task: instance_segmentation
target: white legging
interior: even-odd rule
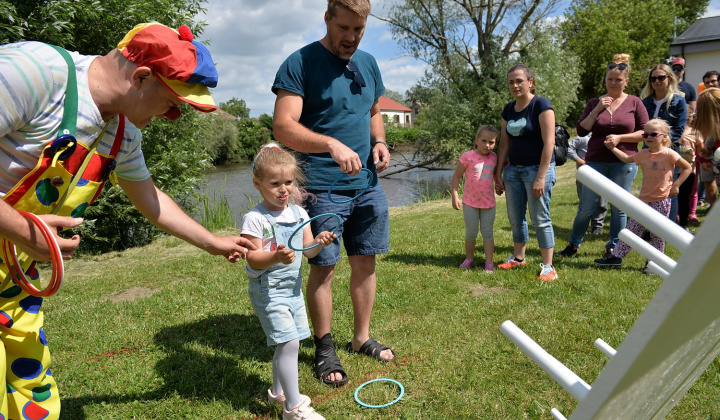
[[[301,402],[298,381],[298,364],[299,342],[298,338],[284,343],[278,344],[273,357],[273,390],[276,395],[284,393],[286,400],[286,408],[290,410]]]
[[[484,209],[476,208],[463,204],[463,211],[465,226],[465,241],[476,241],[479,231],[481,232],[483,241],[489,241],[494,240],[493,231],[493,227],[495,216],[495,207]]]

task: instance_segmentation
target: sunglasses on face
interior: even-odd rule
[[[349,60],[346,66],[346,67],[349,71],[353,73],[354,76],[353,81],[360,87],[366,87],[366,83],[355,62],[351,60]]]
[[[610,62],[607,66],[608,69],[614,69],[616,68],[622,71],[626,69],[627,69],[628,65],[625,63],[621,63]]]
[[[658,81],[662,82],[666,80],[668,76],[666,75],[662,75],[660,76],[650,76],[649,79],[651,83]]]
[[[642,136],[644,138],[654,138],[663,135],[665,135],[665,133],[659,132],[652,132],[650,133],[643,133]]]
[[[672,69],[674,72],[680,72],[684,70],[684,67],[678,66],[673,66]]]

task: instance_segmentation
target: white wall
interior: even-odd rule
[[[685,53],[686,65],[685,80],[696,88],[699,83],[702,82],[702,77],[705,72],[712,70],[720,71],[720,53],[717,51],[707,51],[709,52],[689,53]]]
[[[386,116],[389,123],[395,123],[397,117],[399,126],[412,126],[412,120],[406,123],[406,115],[410,116],[411,112],[407,112],[385,111],[381,111],[381,115]]]

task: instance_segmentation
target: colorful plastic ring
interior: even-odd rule
[[[371,408],[381,408],[389,406],[396,403],[403,397],[404,393],[404,389],[403,385],[399,382],[393,379],[383,378],[377,378],[364,383],[357,388],[354,394],[354,397],[357,403],[364,407]],[[358,395],[360,390],[367,385],[376,382],[381,382],[379,381],[390,382],[395,384],[400,387],[400,392],[398,397],[394,400],[388,403],[380,405],[373,405],[365,403],[359,399]]]
[[[348,176],[348,173],[344,173],[334,180],[330,187],[328,191],[328,199],[332,202],[337,204],[341,204],[346,203],[352,201],[356,199],[366,192],[370,187],[373,181],[374,176],[373,172],[366,168],[362,168],[360,172],[366,172],[368,175],[368,179],[367,186],[363,189],[355,196],[351,198],[344,200],[340,201],[336,201],[332,196],[332,191],[335,186],[337,182]]]
[[[337,223],[332,233],[336,232],[340,226],[342,222],[340,217],[336,214],[332,213],[325,213],[314,217],[306,221],[299,226],[292,234],[288,240],[288,247],[295,251],[302,251],[309,250],[316,247],[320,245],[319,242],[309,247],[305,248],[295,248],[292,244],[293,238],[298,232],[302,232],[303,228],[309,223],[316,219],[323,217],[334,217]]]
[[[16,284],[24,291],[32,296],[41,297],[48,297],[53,295],[58,292],[62,284],[64,276],[64,264],[58,243],[49,226],[41,219],[35,215],[18,209],[18,212],[27,219],[31,221],[38,227],[47,243],[50,252],[52,265],[52,274],[51,279],[47,287],[42,290],[37,289],[26,276],[18,260],[16,246],[10,241],[3,238],[1,244],[5,263],[7,266],[10,275]]]

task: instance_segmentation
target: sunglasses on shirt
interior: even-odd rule
[[[608,69],[613,69],[617,68],[621,71],[627,69],[628,65],[625,63],[621,63],[609,62],[607,66]]]
[[[351,60],[348,60],[346,67],[349,71],[353,73],[354,76],[353,81],[360,87],[366,87],[366,83],[355,62]]]
[[[651,83],[658,81],[662,82],[666,80],[669,77],[666,75],[662,75],[660,76],[650,76],[649,79]]]
[[[661,132],[652,132],[650,133],[643,133],[642,136],[644,138],[654,138],[663,135],[665,135],[665,133]]]

